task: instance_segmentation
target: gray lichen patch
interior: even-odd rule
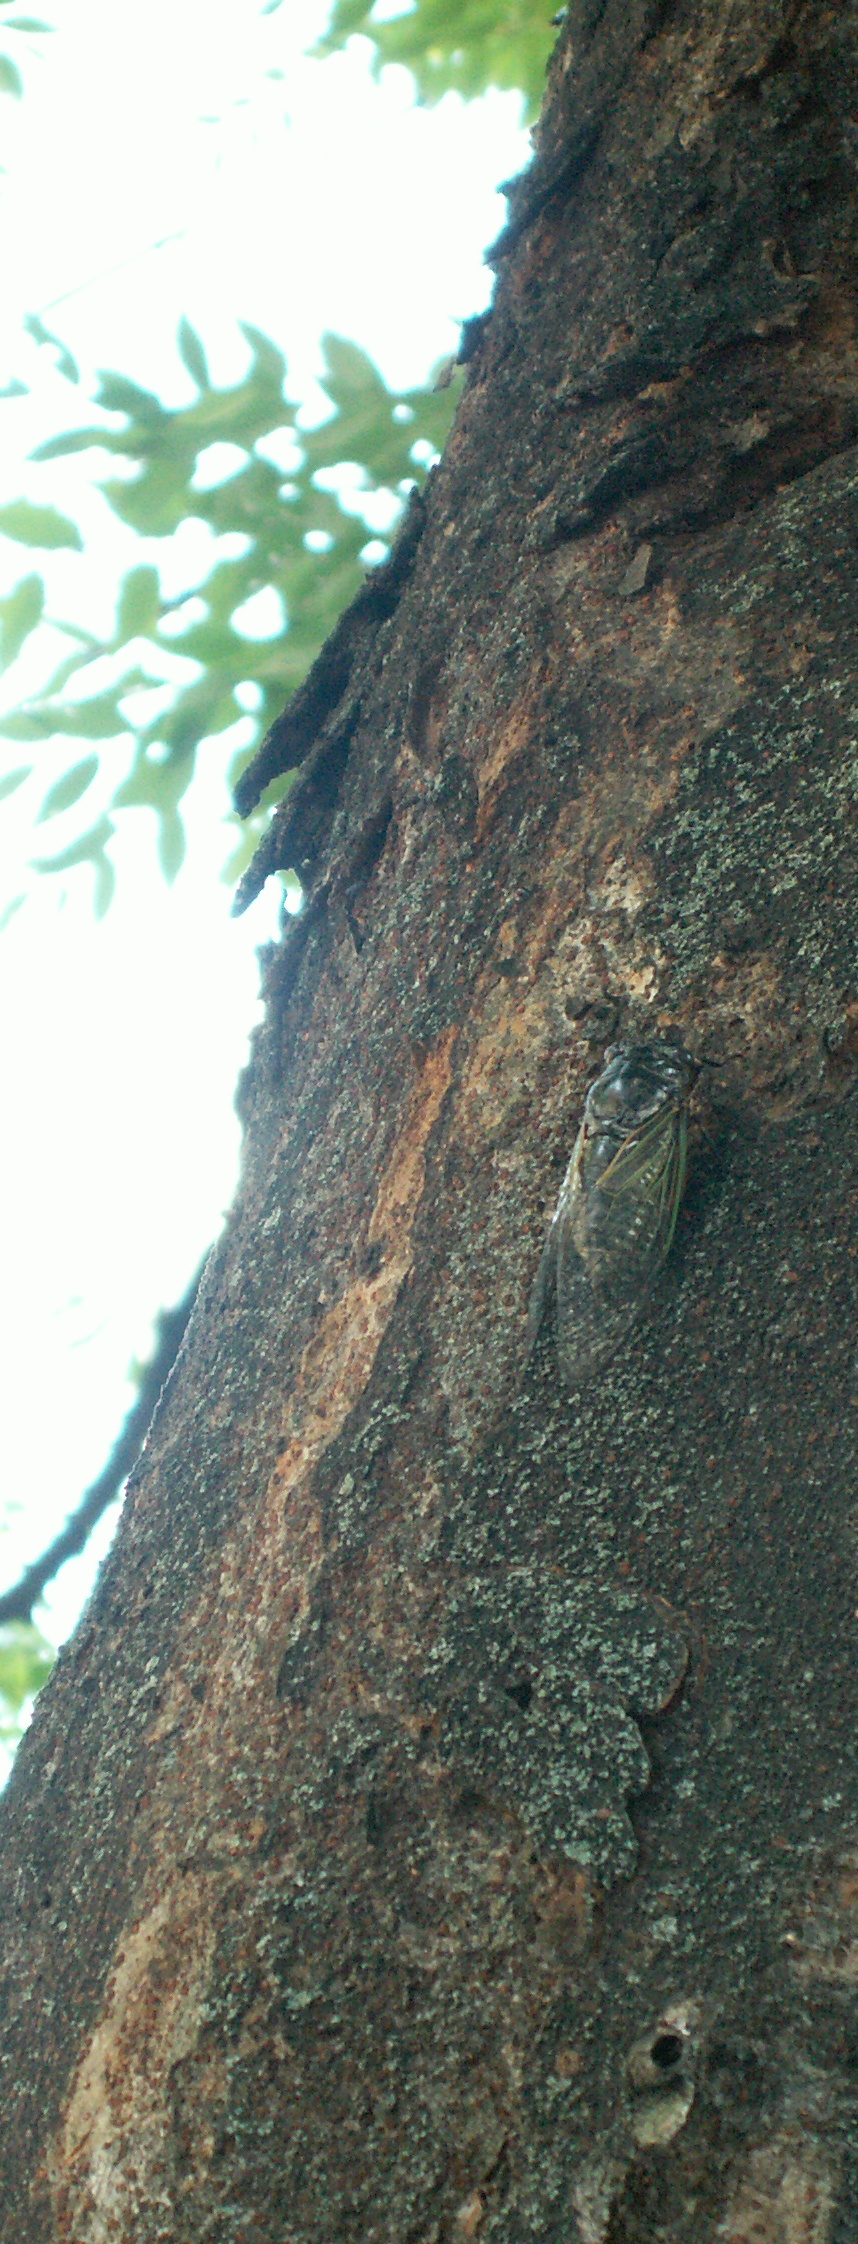
[[[633,1867],[637,1850],[626,1802],[648,1782],[649,1764],[641,1735],[629,1709],[651,1714],[664,1708],[678,1689],[687,1663],[687,1640],[677,1620],[638,1595],[581,1578],[564,1580],[522,1564],[501,1573],[479,1576],[451,1599],[427,1666],[426,1690],[439,1709],[441,1755],[518,1815],[540,1854],[572,1857],[605,1887]]]

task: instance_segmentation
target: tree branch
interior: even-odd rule
[[[160,1312],[156,1320],[157,1342],[148,1363],[143,1369],[138,1394],[126,1417],[102,1472],[86,1491],[68,1521],[44,1552],[26,1568],[16,1584],[0,1597],[0,1623],[31,1620],[34,1605],[65,1562],[83,1549],[95,1525],[118,1493],[137,1460],[161,1392],[171,1372],[193,1307],[205,1263],[201,1263],[181,1301],[174,1308]]]

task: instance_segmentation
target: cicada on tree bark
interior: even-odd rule
[[[664,1040],[619,1045],[608,1050],[604,1068],[587,1095],[582,1122],[547,1237],[531,1299],[528,1323],[528,1353],[533,1348],[553,1284],[556,1288],[557,1349],[562,1373],[571,1387],[581,1386],[615,1354],[643,1307],[672,1243],[686,1175],[689,1093],[698,1069],[681,1043]]]

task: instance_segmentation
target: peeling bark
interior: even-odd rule
[[[846,2244],[858,2233],[858,1778],[855,1233],[858,1146],[855,802],[858,693],[858,373],[854,332],[856,8],[806,0],[577,0],[558,40],[532,173],[513,190],[493,315],[469,340],[467,394],[389,598],[343,620],[333,658],[265,755],[304,770],[258,871],[305,850],[309,904],[266,964],[268,1011],[243,1088],[244,1178],[93,1600],[39,1705],[3,1804],[4,2235],[16,2244],[255,2238],[262,2244],[453,2244],[479,2235],[510,2244]],[[560,1382],[551,1330],[523,1368],[528,1294],[584,1098],[607,1043],[671,1026],[701,1063],[688,1192],[659,1299],[600,1378],[574,1396]]]

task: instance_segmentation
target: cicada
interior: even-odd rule
[[[556,1287],[557,1343],[560,1366],[569,1385],[580,1386],[614,1354],[645,1304],[653,1282],[671,1247],[685,1180],[689,1094],[697,1069],[682,1044],[655,1039],[648,1043],[627,1043],[608,1049],[604,1069],[587,1094],[581,1125],[544,1248],[531,1299],[528,1323],[529,1350],[534,1344],[553,1283]]]

